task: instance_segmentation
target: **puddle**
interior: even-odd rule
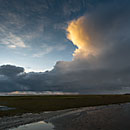
[[[13,108],[5,106],[0,106],[0,111],[3,111],[15,109],[16,108]]]
[[[11,130],[54,130],[53,127],[54,129],[54,125],[50,123],[47,123],[43,121],[39,121],[39,122],[32,123],[24,125],[22,125],[16,128],[8,129]]]

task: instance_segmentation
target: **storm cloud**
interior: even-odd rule
[[[4,65],[0,66],[0,75],[4,75],[10,77],[16,76],[21,73],[24,72],[24,68],[20,67],[18,67],[10,65]]]
[[[82,92],[84,91],[92,93],[95,92],[108,92],[112,92],[117,93],[126,91],[130,91],[129,90],[130,81],[129,83],[130,71],[130,36],[129,38],[130,30],[129,32],[130,24],[130,20],[129,11],[130,13],[129,5],[130,5],[129,1],[114,1],[103,3],[99,5],[93,10],[83,16],[82,16],[77,19],[70,21],[66,30],[67,32],[67,38],[72,41],[73,44],[77,46],[77,48],[73,54],[73,59],[71,62],[59,61],[55,66],[52,72],[62,74],[64,78],[62,81],[68,81],[67,85],[71,84],[72,88]]]
[[[67,31],[67,38],[72,41],[73,44],[77,46],[77,49],[74,51],[73,56],[73,61],[69,63],[65,62],[58,62],[57,66],[59,66],[68,69],[72,66],[71,70],[75,68],[76,69],[80,68],[83,69],[106,69],[108,68],[115,69],[119,68],[120,69],[126,68],[130,66],[129,57],[130,40],[129,35],[130,20],[129,11],[130,13],[129,5],[130,5],[128,1],[118,2],[110,2],[103,4],[99,6],[93,11],[75,20],[73,20],[68,24]],[[59,65],[62,64],[64,65]]]
[[[24,68],[9,65],[5,65],[0,67],[0,91],[59,91],[68,92],[91,93],[123,93],[130,92],[130,35],[129,37],[130,32],[129,27],[130,29],[130,3],[128,0],[122,1],[112,0],[114,1],[103,2],[99,4],[94,8],[90,10],[82,16],[76,19],[74,19],[68,22],[68,27],[65,29],[66,33],[66,38],[72,42],[76,47],[73,53],[73,57],[72,61],[59,61],[55,64],[54,68],[50,71],[35,73],[34,72],[26,73],[24,72]],[[65,9],[65,15],[70,15]],[[78,11],[74,9],[69,11],[71,12]]]

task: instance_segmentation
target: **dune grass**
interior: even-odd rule
[[[0,111],[0,117],[7,116],[20,115],[24,113],[38,113],[46,111],[50,111],[61,110],[71,108],[75,108],[93,106],[104,105],[113,104],[117,104],[121,103],[130,102],[130,95],[52,95],[48,95],[44,96],[0,96],[0,105],[17,108],[13,110],[4,111]]]

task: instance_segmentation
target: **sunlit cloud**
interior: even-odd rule
[[[99,53],[97,49],[93,44],[91,40],[91,37],[89,33],[88,34],[89,30],[87,30],[87,25],[86,27],[87,20],[86,16],[83,16],[81,17],[76,20],[71,21],[68,25],[67,30],[66,28],[67,34],[67,38],[72,41],[73,44],[77,46],[77,49],[74,51],[73,56],[76,58],[87,58],[89,54],[90,55],[94,55],[94,56],[98,54]]]
[[[69,94],[73,95],[76,95],[80,93],[72,93],[68,92],[56,91],[45,91],[41,92],[27,91],[12,91],[14,92],[4,93],[0,93],[1,96],[9,96],[13,95],[11,96],[16,95],[71,95]]]

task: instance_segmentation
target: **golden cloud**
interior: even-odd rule
[[[68,25],[67,30],[66,28],[67,34],[67,38],[73,42],[73,44],[77,46],[77,48],[74,52],[73,54],[74,58],[86,58],[90,55],[93,55],[94,56],[98,54],[98,51],[93,44],[91,40],[92,37],[91,36],[88,32],[89,32],[89,27],[87,27],[87,18],[84,16],[81,17],[76,20],[71,21]]]

